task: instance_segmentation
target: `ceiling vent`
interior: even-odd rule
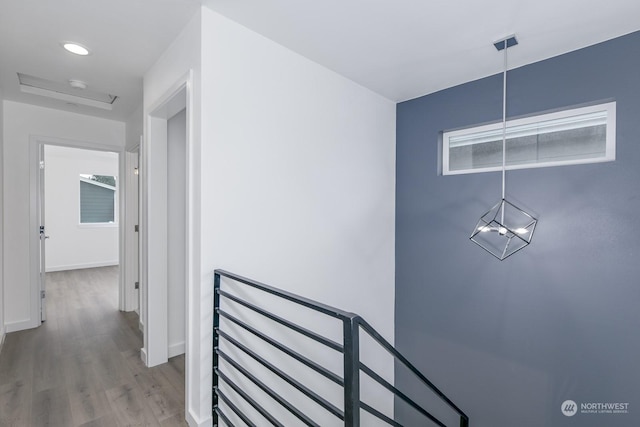
[[[93,107],[108,110],[112,110],[113,104],[118,97],[117,96],[86,89],[86,83],[79,80],[71,80],[67,83],[56,82],[37,77],[32,76],[21,73],[17,73],[20,85],[20,90],[23,92],[51,98],[71,103]]]

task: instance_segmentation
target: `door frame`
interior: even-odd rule
[[[189,315],[190,297],[193,293],[194,279],[197,275],[192,254],[196,240],[193,231],[195,210],[192,205],[194,201],[193,154],[194,150],[193,127],[193,96],[192,91],[193,71],[190,70],[170,86],[164,93],[145,108],[144,119],[144,135],[140,153],[140,191],[142,195],[140,209],[140,241],[141,245],[140,286],[142,295],[140,311],[144,314],[144,346],[141,350],[141,357],[146,366],[152,367],[167,362],[169,353],[168,348],[167,253],[167,121],[181,110],[186,108],[186,145],[185,232],[185,348],[185,388],[187,395],[184,403],[188,409],[190,398],[189,388],[190,384],[189,376],[192,366],[190,346],[192,326]]]
[[[51,145],[88,150],[113,152],[118,154],[118,163],[119,177],[125,177],[125,164],[124,147],[121,147],[76,140],[37,135],[32,135],[29,142],[30,162],[29,172],[30,176],[30,230],[29,234],[30,250],[30,283],[31,293],[30,316],[28,328],[35,328],[41,325],[40,270],[40,249],[39,214],[43,202],[44,194],[40,194],[40,187],[38,183],[40,176],[39,154],[41,149],[44,145]],[[119,309],[124,311],[125,303],[124,277],[123,272],[125,266],[125,239],[124,232],[127,226],[125,215],[126,185],[120,185],[118,202],[119,206],[119,261],[120,265],[119,274]]]

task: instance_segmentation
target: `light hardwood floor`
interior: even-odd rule
[[[138,316],[134,313],[119,312],[117,308],[118,266],[47,273],[47,320],[39,328],[8,334],[0,354],[0,426],[31,427],[47,426],[60,427],[85,426],[186,426],[184,414],[184,356],[174,357],[167,364],[147,369],[140,360],[139,351],[142,345],[142,336],[138,328]]]

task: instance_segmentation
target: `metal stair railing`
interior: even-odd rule
[[[214,271],[213,368],[213,398],[212,413],[214,426],[234,426],[231,420],[231,412],[247,426],[256,426],[264,424],[252,420],[224,390],[231,390],[272,426],[285,426],[255,398],[221,370],[220,360],[232,367],[236,374],[247,379],[267,396],[307,426],[321,426],[318,422],[258,378],[248,367],[244,366],[219,347],[222,339],[228,346],[242,353],[282,380],[349,427],[360,427],[361,410],[392,426],[401,427],[400,423],[361,400],[360,385],[360,372],[365,374],[436,426],[447,427],[443,421],[424,408],[360,360],[360,330],[364,331],[381,347],[409,370],[417,379],[459,417],[459,427],[469,427],[469,417],[375,330],[372,326],[359,316],[229,272],[219,269]],[[300,325],[288,320],[221,288],[221,277],[229,278],[233,283],[259,290],[342,322],[342,342],[336,342]],[[342,354],[343,371],[341,376],[263,332],[256,326],[244,321],[221,307],[221,299],[244,308]],[[343,407],[339,408],[311,388],[287,373],[286,369],[271,362],[221,328],[221,318],[304,365],[343,389]]]

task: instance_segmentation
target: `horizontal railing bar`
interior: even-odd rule
[[[400,361],[416,376],[426,385],[442,400],[455,411],[464,419],[468,420],[468,416],[460,409],[441,391],[430,381],[395,348],[389,343],[369,324],[364,319],[360,319],[360,325],[368,334],[392,355]]]
[[[344,382],[342,378],[325,368],[286,346],[271,338],[242,321],[220,309],[216,309],[219,315],[231,321],[251,333],[293,358],[327,378],[340,386],[344,386]]]
[[[218,369],[214,372],[226,383],[239,395],[266,419],[273,425],[277,427],[284,427],[284,424],[281,423],[267,411],[250,396],[235,383]]]
[[[219,294],[270,319],[295,331],[336,351],[343,352],[343,346],[340,344],[312,331],[295,324],[267,311],[236,296],[225,291],[218,289]]]
[[[339,309],[310,299],[285,291],[267,285],[221,269],[216,269],[214,273],[234,280],[247,285],[290,301],[311,309],[325,314],[342,320],[351,318],[356,315]]]
[[[442,427],[446,427],[446,425],[441,422],[431,414],[424,409],[407,396],[384,379],[363,363],[360,361],[360,369],[377,382],[385,388],[390,391],[423,415],[439,426]]]
[[[221,330],[217,329],[217,333],[227,341],[248,355],[292,386],[308,397],[322,407],[337,417],[341,420],[344,420],[344,413],[338,408],[293,378],[283,371],[278,368],[238,341]]]
[[[404,427],[399,423],[383,414],[372,407],[361,401],[360,403],[360,407],[364,410],[375,416],[388,424],[393,426],[396,427]]]
[[[237,406],[218,388],[214,388],[214,392],[224,401],[239,418],[241,418],[244,423],[250,427],[257,427]]]
[[[229,419],[222,411],[219,407],[215,407],[214,411],[218,416],[218,417],[222,419],[226,426],[227,425],[229,427],[235,427],[234,425]]]
[[[250,372],[230,357],[224,352],[218,348],[216,350],[218,355],[224,359],[228,363],[241,373],[265,393],[308,426],[315,427],[320,427],[320,425],[316,423],[297,409],[289,402],[256,377]]]

